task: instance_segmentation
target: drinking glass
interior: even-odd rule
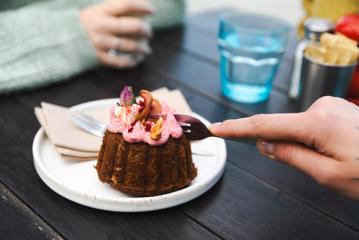
[[[245,103],[254,103],[267,100],[271,91],[272,85],[272,81],[275,76],[284,51],[287,44],[289,25],[282,20],[263,15],[247,13],[232,13],[223,15],[220,19],[218,42],[220,54],[220,71],[222,94],[232,100]]]

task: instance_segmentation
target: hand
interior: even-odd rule
[[[140,18],[149,15],[153,13],[153,8],[146,0],[122,0],[120,1],[107,1],[96,5],[90,6],[80,11],[80,19],[89,38],[96,51],[96,55],[101,62],[106,65],[118,68],[124,68],[136,66],[141,59],[142,58],[131,58],[129,54],[125,54],[121,57],[114,54],[108,54],[110,49],[114,49],[124,53],[131,53],[135,55],[148,54],[150,50],[147,39],[151,37],[152,34],[150,25],[144,20]]]
[[[271,114],[255,115],[251,117],[234,120],[229,120],[212,125],[209,129],[216,135],[222,137],[254,137],[258,138],[257,146],[260,152],[271,158],[290,165],[308,174],[321,184],[331,188],[346,196],[359,200],[359,107],[340,98],[328,97],[323,97],[316,101],[306,112],[290,114]]]

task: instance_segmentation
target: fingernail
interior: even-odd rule
[[[275,145],[274,143],[273,143],[259,140],[257,144],[257,147],[261,153],[267,156],[272,159],[274,159],[274,154],[273,156]]]
[[[221,122],[217,122],[212,124],[209,126],[210,129],[214,129],[218,127],[223,123]]]

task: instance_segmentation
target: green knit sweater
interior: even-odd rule
[[[79,19],[79,9],[95,3],[102,2],[99,0],[0,0],[0,94],[14,91],[22,89],[27,89],[46,85],[67,79],[73,75],[97,66],[99,62],[96,57],[94,48],[92,47]],[[151,0],[156,10],[156,14],[149,18],[154,29],[169,27],[182,21],[184,16],[184,0]]]

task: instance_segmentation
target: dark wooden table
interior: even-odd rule
[[[146,63],[133,70],[127,71],[119,71],[101,68],[78,76],[65,83],[58,84],[34,91],[0,97],[0,239],[173,239],[315,239],[359,239],[359,203],[344,198],[320,186],[308,177],[294,169],[261,156],[254,147],[227,141],[228,159],[225,173],[219,182],[209,191],[197,199],[177,207],[159,211],[143,213],[118,213],[96,210],[79,205],[60,196],[48,188],[39,178],[34,168],[31,148],[33,139],[39,125],[32,111],[42,100],[66,106],[70,106],[87,101],[118,96],[120,90],[125,84],[134,86],[136,92],[142,88],[150,90],[165,86],[171,89],[178,88],[184,93],[193,110],[213,122],[229,118],[237,118],[259,113],[290,112],[296,111],[296,104],[289,101],[287,96],[288,82],[291,71],[291,62],[296,40],[293,36],[289,47],[274,83],[274,88],[269,100],[265,103],[248,105],[231,102],[221,96],[220,91],[218,59],[216,44],[217,13],[209,13],[203,15],[190,17],[184,27],[159,33],[153,41],[153,54]]]

